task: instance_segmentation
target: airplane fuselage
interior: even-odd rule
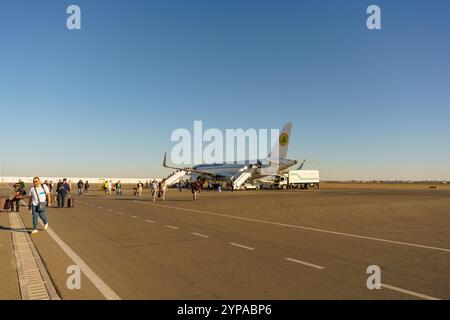
[[[210,164],[202,164],[194,166],[192,169],[197,171],[201,171],[212,175],[217,176],[216,180],[227,180],[231,177],[236,178],[241,172],[249,169],[255,166],[255,170],[252,172],[251,179],[256,179],[278,173],[298,163],[298,161],[293,159],[280,159],[276,161],[268,159],[263,160],[238,162],[232,163]]]

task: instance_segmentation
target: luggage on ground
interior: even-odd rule
[[[11,200],[7,199],[5,201],[4,207],[3,209],[8,211],[11,210],[12,210],[12,205],[13,205]]]
[[[69,198],[68,201],[68,208],[73,208],[74,206],[75,199],[73,198]]]

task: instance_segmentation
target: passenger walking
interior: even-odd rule
[[[56,190],[57,192],[63,183],[61,179],[60,179],[57,184]]]
[[[163,179],[160,186],[161,190],[160,191],[162,196],[162,200],[165,201],[165,195],[167,190],[167,186],[166,179]]]
[[[139,196],[142,196],[143,188],[144,185],[143,184],[140,180],[139,183],[137,185],[137,191]]]
[[[120,180],[116,183],[115,187],[116,191],[116,195],[119,196],[123,195],[122,194],[122,185],[120,181]]]
[[[19,212],[20,202],[24,197],[26,194],[26,192],[24,188],[22,188],[20,184],[15,184],[14,187],[15,187],[14,196],[12,200],[11,207],[11,211],[15,211],[14,210],[14,204],[16,208],[15,212]]]
[[[29,202],[29,210],[31,210],[33,215],[33,225],[32,229],[31,234],[34,234],[38,232],[37,228],[39,217],[40,217],[44,224],[44,230],[47,230],[48,226],[48,220],[46,214],[46,208],[48,205],[50,198],[50,194],[47,185],[41,185],[40,178],[36,176],[33,180],[33,186],[30,190],[29,195],[30,195]]]
[[[103,187],[102,187],[104,192],[106,193],[104,194],[108,194],[108,181],[105,179],[103,183]]]
[[[77,184],[78,190],[78,195],[81,196],[83,192],[84,184],[82,180],[79,180]]]
[[[155,179],[151,182],[151,187],[152,197],[153,201],[156,201],[158,194],[158,184]]]
[[[86,180],[85,184],[84,185],[84,193],[88,193],[89,188],[90,186],[88,181]]]
[[[112,180],[110,180],[108,184],[108,195],[111,195],[112,189]]]
[[[67,182],[67,179],[64,178],[57,191],[58,195],[57,200],[58,208],[64,208],[65,203],[65,199],[67,195],[70,191],[70,186]]]
[[[201,189],[201,184],[200,179],[197,179],[195,182],[191,183],[191,191],[193,195],[193,200],[197,200],[198,195]]]

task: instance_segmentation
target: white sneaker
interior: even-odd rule
[[[44,225],[44,230],[47,230],[48,228],[48,223]]]
[[[38,230],[34,229],[31,231],[31,235],[32,234],[38,233]]]

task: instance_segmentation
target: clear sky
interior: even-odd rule
[[[205,128],[279,128],[289,120],[294,123],[289,152],[291,158],[315,160],[305,168],[320,169],[323,179],[450,179],[450,0],[418,1],[366,1],[360,0],[332,1],[195,0],[71,1],[56,0],[36,1],[2,0],[0,4],[0,134],[1,140],[0,167],[4,165],[6,175],[114,176],[138,177],[155,176],[168,173],[161,165],[163,153],[171,149],[170,133],[177,128],[193,129],[193,120],[202,120]],[[66,7],[71,4],[80,5],[82,13],[82,30],[70,31],[66,28]],[[382,30],[371,31],[366,28],[366,8],[371,4],[380,5],[382,12]]]

